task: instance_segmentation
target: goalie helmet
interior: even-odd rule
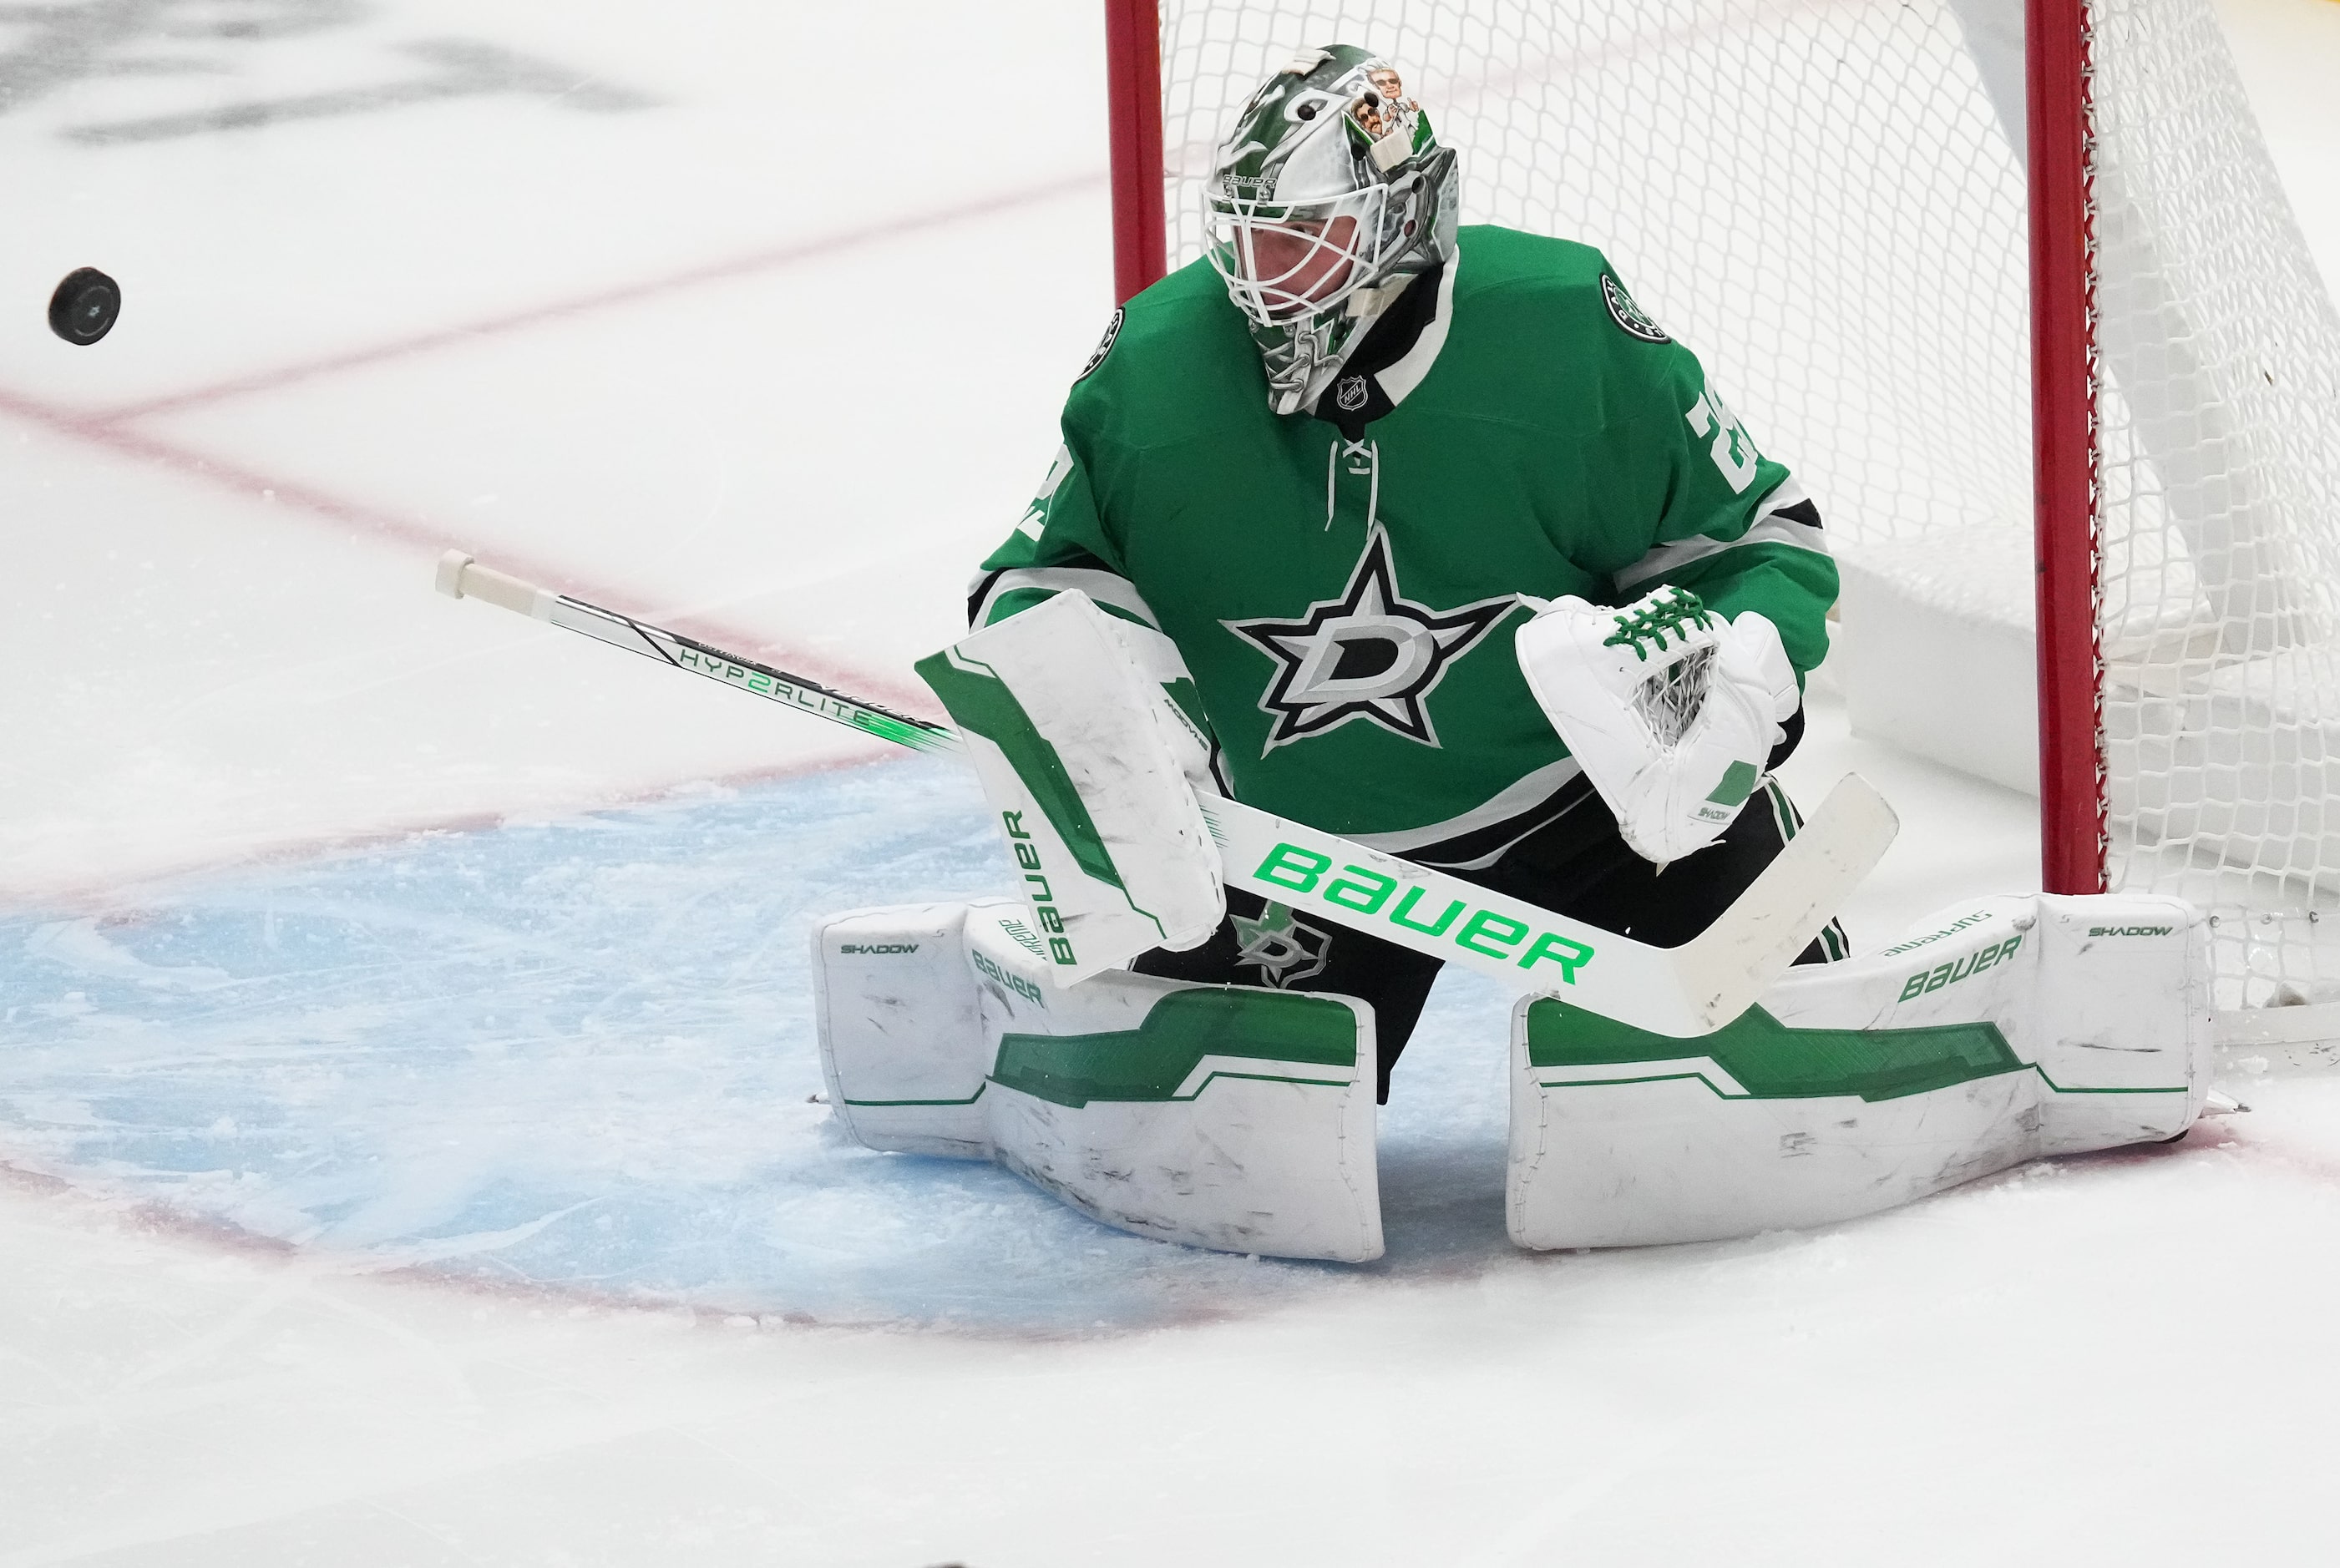
[[[1404,93],[1401,75],[1387,61],[1351,45],[1304,51],[1256,91],[1217,153],[1205,188],[1210,261],[1244,315],[1266,364],[1272,407],[1281,415],[1305,409],[1333,380],[1372,321],[1412,278],[1442,264],[1453,252],[1457,195],[1454,153],[1436,142],[1427,115]]]

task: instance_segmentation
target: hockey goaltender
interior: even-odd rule
[[[837,1114],[870,1148],[996,1159],[1105,1223],[1193,1246],[1353,1261],[1382,1253],[1373,1118],[1444,954],[1513,973],[1508,1226],[1524,1247],[1631,1245],[1730,1237],[1870,1213],[2033,1158],[2176,1137],[2204,1109],[2211,1040],[2206,925],[2180,901],[2139,895],[1978,897],[1860,954],[1829,923],[1756,1003],[1704,1034],[1661,1033],[1571,1000],[1610,947],[1681,948],[1734,908],[1803,823],[1771,773],[1800,737],[1802,682],[1824,655],[1837,578],[1814,498],[1752,436],[1594,248],[1492,226],[1457,227],[1457,163],[1391,62],[1344,44],[1302,53],[1258,88],[1221,144],[1208,182],[1209,253],[1130,301],[1068,394],[1058,455],[1020,524],[979,571],[967,638],[919,666],[976,759],[1022,895],[846,912],[815,932],[822,1053]],[[1230,800],[1344,838],[1352,857],[1285,843],[1239,857],[1211,806]],[[1480,889],[1615,939],[1565,943],[1471,896]]]

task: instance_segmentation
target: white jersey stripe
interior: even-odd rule
[[[1059,592],[1077,588],[1098,604],[1124,611],[1142,620],[1145,626],[1158,630],[1158,620],[1130,581],[1110,571],[1094,568],[1057,567],[1024,567],[999,571],[977,611],[974,622],[979,626],[986,623],[993,604],[1004,594],[1033,588]]]
[[[1483,804],[1445,821],[1408,829],[1374,833],[1352,833],[1349,838],[1386,853],[1403,854],[1422,846],[1439,843],[1500,823],[1528,811],[1546,800],[1581,774],[1581,764],[1572,757],[1565,757],[1525,774]]]
[[[1614,576],[1615,587],[1621,596],[1634,585],[1695,561],[1732,549],[1758,544],[1785,544],[1825,555],[1830,554],[1822,529],[1780,515],[1785,508],[1810,500],[1803,487],[1791,477],[1777,487],[1766,500],[1764,509],[1740,537],[1726,540],[1701,536],[1661,545]]]

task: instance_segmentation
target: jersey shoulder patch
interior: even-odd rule
[[[1604,302],[1611,316],[1620,329],[1639,340],[1653,343],[1666,343],[1672,340],[1637,304],[1621,281],[1611,273],[1604,271],[1600,278]]]
[[[1076,384],[1090,376],[1103,364],[1114,347],[1123,325],[1126,312],[1125,308],[1117,308],[1114,312],[1100,341],[1076,379]]]

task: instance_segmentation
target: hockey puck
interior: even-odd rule
[[[97,269],[84,267],[65,275],[52,296],[48,309],[48,321],[55,334],[68,343],[87,346],[104,337],[117,321],[121,305],[121,291],[114,280]]]

